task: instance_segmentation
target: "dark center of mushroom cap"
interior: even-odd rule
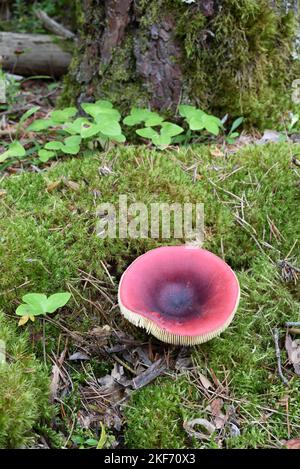
[[[194,293],[189,284],[176,283],[172,283],[164,286],[161,290],[158,295],[157,304],[158,302],[158,309],[166,314],[173,316],[184,316],[188,315],[193,311],[194,299]]]
[[[156,294],[149,295],[149,299],[151,304],[151,309],[161,314],[165,317],[172,317],[183,320],[187,320],[195,316],[199,316],[201,313],[201,306],[205,301],[207,293],[204,289],[199,288],[199,284],[190,280],[172,281],[165,280],[160,283],[160,285],[155,288]]]

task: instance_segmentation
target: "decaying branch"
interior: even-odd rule
[[[71,31],[60,24],[53,19],[48,16],[47,13],[42,10],[36,10],[35,13],[37,17],[41,20],[45,28],[46,29],[57,36],[67,39],[73,39],[75,38],[75,34]]]

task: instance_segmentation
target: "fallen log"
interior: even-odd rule
[[[63,49],[65,41],[54,36],[39,34],[26,34],[20,33],[0,32],[0,59],[3,69],[7,71],[25,76],[40,75],[48,75],[54,77],[58,77],[66,73],[71,60],[71,53]]]

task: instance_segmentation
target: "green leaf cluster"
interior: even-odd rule
[[[47,133],[48,140],[43,146],[35,142],[34,146],[26,150],[21,142],[17,140],[8,145],[7,149],[0,157],[0,163],[10,158],[20,158],[36,153],[40,161],[45,163],[50,159],[61,154],[76,155],[84,148],[95,148],[99,146],[105,149],[110,142],[119,143],[124,143],[126,138],[121,125],[121,115],[109,100],[99,100],[93,103],[82,103],[81,107],[86,116],[79,116],[76,107],[68,107],[64,109],[52,111],[47,119],[36,119],[27,127],[26,132]],[[126,127],[136,127],[135,132],[138,136],[151,142],[151,144],[160,149],[164,149],[172,144],[184,144],[195,141],[202,141],[210,137],[218,137],[221,130],[225,131],[222,121],[217,117],[209,114],[191,105],[182,104],[178,107],[180,117],[176,117],[176,123],[167,121],[158,113],[145,108],[132,108],[129,115],[124,118],[122,122]],[[228,144],[234,143],[239,134],[236,130],[242,123],[244,119],[240,117],[234,121],[228,135],[223,136]],[[27,119],[40,109],[37,105],[27,111],[22,117],[18,125],[18,133]],[[182,126],[177,123],[179,118],[184,118]]]

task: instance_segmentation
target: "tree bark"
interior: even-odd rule
[[[298,0],[254,0],[250,2],[231,0],[196,0],[192,3],[181,0],[159,0],[151,2],[144,0],[85,0],[82,4],[82,23],[79,46],[67,80],[68,98],[76,96],[78,104],[103,96],[126,110],[131,105],[142,105],[161,110],[174,112],[180,102],[192,103],[219,113],[242,114],[259,124],[263,115],[254,116],[255,108],[265,106],[267,115],[273,99],[282,98],[283,103],[290,82],[295,72],[291,57],[298,25]]]
[[[10,72],[26,76],[37,75],[48,75],[58,77],[66,73],[71,60],[71,54],[62,48],[63,41],[58,42],[54,37],[47,35],[14,33],[0,32],[0,52],[1,62],[4,69]]]

